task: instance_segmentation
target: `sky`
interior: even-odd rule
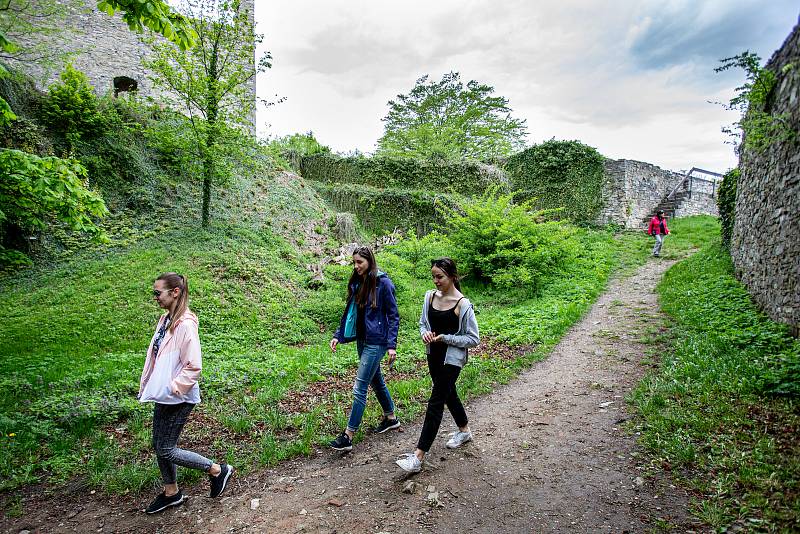
[[[372,153],[382,132],[388,101],[411,90],[416,80],[426,74],[437,81],[448,71],[460,72],[462,81],[474,80],[494,87],[496,94],[507,98],[514,117],[527,120],[529,146],[549,139],[580,140],[609,158],[645,161],[674,171],[696,167],[721,172],[736,166],[736,156],[721,128],[739,117],[714,102],[727,102],[744,79],[743,71],[713,72],[720,60],[751,49],[766,61],[797,25],[800,6],[796,0],[508,0],[441,0],[390,2],[379,0],[256,0],[257,31],[265,35],[261,48],[273,54],[272,68],[258,77],[258,97],[278,104],[258,107],[258,133],[266,138],[308,132],[335,151]]]

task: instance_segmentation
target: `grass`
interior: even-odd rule
[[[654,454],[654,465],[665,466],[690,485],[699,496],[691,511],[700,519],[720,531],[735,525],[748,529],[773,532],[794,531],[800,526],[800,443],[797,438],[800,427],[800,414],[797,403],[797,382],[791,373],[800,359],[800,342],[789,335],[785,326],[774,323],[756,309],[743,286],[735,279],[729,256],[720,246],[717,226],[692,224],[700,251],[669,270],[658,287],[662,309],[673,319],[667,341],[662,337],[662,359],[658,370],[644,380],[630,399],[640,413],[641,442]]]
[[[158,477],[150,447],[150,407],[135,400],[144,352],[159,314],[149,295],[153,278],[166,269],[188,275],[193,309],[199,316],[204,359],[202,401],[186,428],[183,439],[207,456],[232,462],[246,470],[274,464],[291,456],[307,454],[344,425],[350,402],[350,387],[357,363],[354,346],[344,346],[333,355],[327,347],[341,309],[348,266],[328,266],[324,285],[315,291],[307,288],[311,275],[303,266],[311,260],[266,225],[259,230],[220,225],[210,232],[169,227],[110,250],[84,250],[65,259],[56,268],[38,271],[0,286],[0,341],[0,489],[8,490],[36,482],[59,484],[78,478],[91,487],[114,493],[137,492],[157,485]],[[549,276],[538,295],[514,295],[479,284],[466,284],[464,290],[477,305],[482,334],[496,343],[526,347],[521,357],[509,358],[490,350],[474,354],[458,382],[466,398],[488,392],[548,353],[565,331],[587,311],[619,264],[623,249],[645,240],[639,233],[614,237],[609,231],[578,230],[583,250],[566,270]],[[421,414],[431,387],[416,326],[421,295],[431,286],[423,258],[398,249],[379,253],[379,264],[395,281],[401,317],[399,359],[388,383],[403,418],[411,419]],[[378,406],[370,399],[364,425],[379,418]],[[184,483],[198,478],[191,470],[179,470]]]

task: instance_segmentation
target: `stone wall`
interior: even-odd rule
[[[731,243],[731,253],[737,276],[744,284],[758,305],[774,320],[791,325],[796,336],[800,330],[800,239],[797,234],[800,227],[800,140],[796,139],[787,142],[775,143],[762,153],[742,152],[739,164],[741,175],[738,181],[734,225]],[[769,111],[775,114],[789,113],[789,126],[796,132],[800,132],[800,24],[798,24],[779,50],[772,57],[766,66],[778,75],[775,88],[769,98]],[[785,72],[781,70],[790,63],[795,66]]]
[[[605,168],[605,181],[603,189],[604,206],[596,221],[601,224],[617,224],[627,228],[643,228],[645,220],[664,197],[672,191],[685,178],[682,174],[660,168],[652,164],[631,160],[607,160]]]

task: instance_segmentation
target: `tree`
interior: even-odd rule
[[[396,100],[388,101],[390,110],[384,118],[384,134],[379,141],[378,154],[391,156],[420,157],[443,157],[449,159],[473,158],[478,159],[507,156],[524,146],[524,139],[527,134],[526,121],[512,118],[507,98],[500,96],[493,96],[494,88],[471,80],[464,87],[458,72],[449,72],[438,82],[431,82],[427,74],[418,80],[408,95],[398,95]]]
[[[185,114],[186,124],[179,115],[172,122],[177,128],[159,132],[172,143],[181,145],[188,156],[186,165],[199,165],[198,171],[203,176],[202,225],[207,228],[210,220],[210,200],[212,185],[224,185],[230,179],[234,160],[244,156],[246,134],[253,126],[252,122],[255,100],[250,84],[256,74],[269,68],[271,56],[267,52],[253,65],[256,48],[263,36],[255,34],[253,22],[238,0],[190,0],[186,4],[192,27],[198,37],[195,47],[188,51],[183,51],[167,43],[152,42],[153,54],[144,65],[153,72],[152,83],[166,91],[164,101],[173,109]]]

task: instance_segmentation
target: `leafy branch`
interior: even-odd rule
[[[743,150],[761,153],[774,143],[789,141],[798,137],[798,132],[791,127],[789,120],[789,113],[775,114],[770,111],[770,98],[777,82],[777,76],[773,71],[761,66],[761,58],[748,50],[740,54],[720,60],[722,65],[714,69],[717,72],[723,72],[733,68],[740,68],[744,70],[746,77],[745,83],[735,89],[735,96],[726,104],[721,104],[725,109],[740,111],[741,119],[733,124],[733,127],[723,127],[723,131],[733,137],[738,154]],[[786,74],[794,69],[794,64],[790,63],[783,67],[781,74]]]

